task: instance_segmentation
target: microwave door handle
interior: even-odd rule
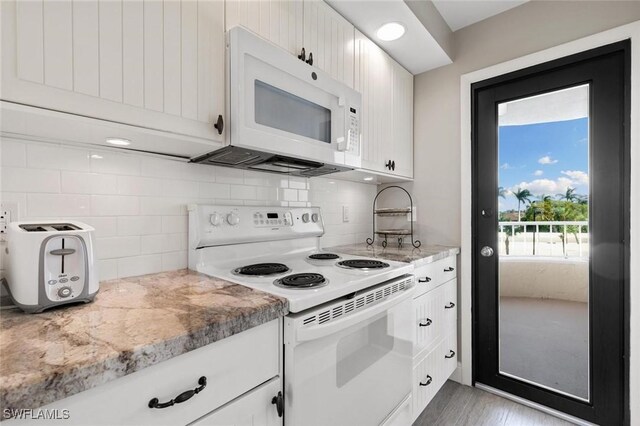
[[[345,329],[353,325],[367,320],[372,318],[394,306],[412,297],[414,287],[410,287],[400,294],[380,303],[368,308],[361,309],[353,314],[345,316],[343,319],[328,322],[327,324],[298,329],[296,332],[296,342],[303,342],[319,339]]]

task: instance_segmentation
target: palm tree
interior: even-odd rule
[[[568,187],[565,193],[563,194],[556,194],[559,200],[564,200],[570,202],[571,202],[575,201],[578,197],[576,193],[575,192],[575,188]]]
[[[527,202],[531,203],[530,197],[532,196],[531,192],[527,189],[525,189],[517,188],[517,189],[513,194],[518,200],[518,221],[522,220],[521,219],[521,204],[523,204]]]
[[[509,191],[504,188],[505,187],[500,186],[499,188],[498,186],[498,196],[504,199],[508,193]]]
[[[535,198],[537,198],[537,201],[544,202],[550,201],[552,196],[544,194],[541,194]]]

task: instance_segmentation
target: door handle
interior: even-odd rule
[[[218,133],[218,134],[222,134],[224,127],[224,123],[222,115],[219,115],[217,119],[216,123],[214,123],[214,128],[217,129]]]
[[[309,54],[309,59],[305,61],[308,64],[312,66],[313,64],[313,56],[311,51]]]
[[[306,54],[305,49],[306,48],[302,47],[300,55],[298,55],[298,59],[299,59],[306,62]]]
[[[491,257],[494,253],[493,249],[492,248],[488,246],[485,246],[481,248],[480,253],[483,257]]]
[[[273,397],[271,403],[275,405],[276,405],[277,413],[278,413],[278,417],[282,417],[283,415],[284,406],[283,395],[281,391],[279,391],[277,395]]]
[[[448,355],[445,355],[445,358],[449,359],[454,357],[455,355],[455,351],[451,350],[450,350]]]
[[[421,283],[427,283],[431,281],[431,278],[426,276],[422,279],[418,279],[418,282]]]
[[[454,268],[453,267],[449,267],[445,269],[444,268],[444,272],[450,272],[454,271]]]
[[[419,385],[422,386],[427,386],[432,383],[432,377],[429,375],[427,375],[425,382],[420,382]]]
[[[445,305],[445,309],[451,309],[455,307],[455,303],[453,302],[451,302],[447,305]]]

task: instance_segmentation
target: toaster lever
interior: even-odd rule
[[[50,251],[50,254],[53,255],[63,256],[68,255],[75,253],[75,249],[65,248],[61,248],[63,249],[57,249]]]

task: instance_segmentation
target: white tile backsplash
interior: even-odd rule
[[[371,205],[376,193],[376,185],[337,180],[330,177],[308,179],[194,164],[138,154],[17,140],[2,138],[0,142],[0,198],[19,205],[19,220],[75,218],[96,228],[96,250],[101,280],[185,268],[187,264],[188,223],[186,205],[192,203],[205,203],[225,205],[289,206],[318,206],[322,208],[326,231],[320,242],[324,247],[364,241],[371,231]],[[350,210],[350,223],[342,223],[342,208],[346,204]]]

